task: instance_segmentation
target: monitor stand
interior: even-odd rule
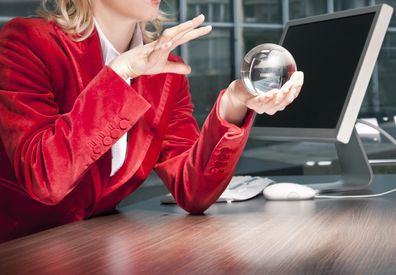
[[[367,188],[372,181],[373,173],[370,165],[369,164],[367,156],[357,131],[354,128],[349,143],[345,144],[338,142],[335,144],[341,171],[341,179],[337,181],[327,183],[309,184],[308,185],[320,191],[320,193],[335,192],[354,190],[361,190]]]

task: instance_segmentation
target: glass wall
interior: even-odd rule
[[[187,18],[191,18],[202,13],[205,15],[207,22],[230,22],[233,20],[232,11],[232,0],[211,0],[207,1],[195,0],[187,0]]]
[[[290,7],[289,16],[290,14],[290,19],[293,19],[302,18],[319,14],[323,14],[327,12],[327,0],[290,0],[289,7]]]
[[[267,42],[278,43],[285,23],[290,20],[321,14],[384,3],[388,4],[396,8],[396,0],[163,0],[161,6],[171,19],[165,26],[172,26],[202,13],[206,15],[206,24],[211,24],[214,28],[211,34],[198,40],[191,42],[175,51],[192,67],[192,72],[189,76],[191,91],[195,107],[194,115],[201,126],[221,90],[226,88],[231,81],[239,77],[239,67],[241,59],[247,51],[259,44]],[[258,172],[262,174],[306,173],[333,172],[336,166],[331,161],[329,166],[312,165],[312,159],[316,164],[318,160],[334,160],[335,150],[330,145],[295,142],[265,142],[251,139],[249,142],[242,160],[242,166],[247,163],[249,168],[256,167]],[[396,93],[394,93],[394,73],[396,69],[396,20],[394,15],[386,37],[359,116],[363,118],[375,118],[380,125],[396,137],[394,117],[396,116]],[[15,16],[22,16],[31,15],[39,4],[37,0],[24,1],[20,0],[0,0],[0,25]],[[393,148],[383,139],[363,138],[370,158],[396,158]],[[251,171],[241,169],[240,173],[254,173]],[[247,159],[255,162],[243,162]]]
[[[372,1],[368,0],[334,0],[334,10],[336,11],[349,9],[362,7],[369,6]]]
[[[233,39],[233,30],[232,26],[233,16],[233,4],[231,0],[188,0],[181,3],[186,5],[186,19],[190,19],[200,14],[204,14],[206,19],[206,23],[214,26],[213,31],[207,36],[189,43],[185,48],[184,60],[188,62],[192,68],[192,72],[189,76],[190,84],[192,92],[192,96],[195,107],[194,115],[201,126],[218,95],[218,92],[226,87],[227,83],[230,83],[234,74],[233,69],[233,44],[231,43]]]
[[[0,15],[1,17],[9,17],[7,18],[18,16],[29,16],[35,14],[35,12],[39,6],[40,5],[38,0],[1,0],[0,3]],[[5,18],[2,19],[4,20],[1,21],[5,21]]]
[[[242,2],[243,14],[244,22],[249,23],[275,23],[282,24],[282,1],[274,0],[243,0]]]

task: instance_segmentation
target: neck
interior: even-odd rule
[[[92,1],[93,5],[93,13],[95,17],[97,22],[107,38],[118,52],[122,53],[128,50],[137,22],[130,18],[123,17],[123,16],[107,8],[102,6],[101,1]]]

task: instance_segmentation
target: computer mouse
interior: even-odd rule
[[[267,186],[263,191],[264,197],[269,200],[304,200],[313,199],[317,193],[317,191],[309,186],[293,183],[277,183]]]

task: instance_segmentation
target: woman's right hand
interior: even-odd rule
[[[201,14],[193,19],[168,29],[164,31],[158,40],[132,49],[124,53],[123,53],[112,61],[109,66],[119,75],[124,79],[133,78],[143,75],[149,75],[163,73],[189,74],[191,71],[191,67],[181,62],[176,62],[168,61],[168,56],[171,51],[180,45],[207,34],[212,30],[212,26],[199,27],[204,21],[205,17]]]

